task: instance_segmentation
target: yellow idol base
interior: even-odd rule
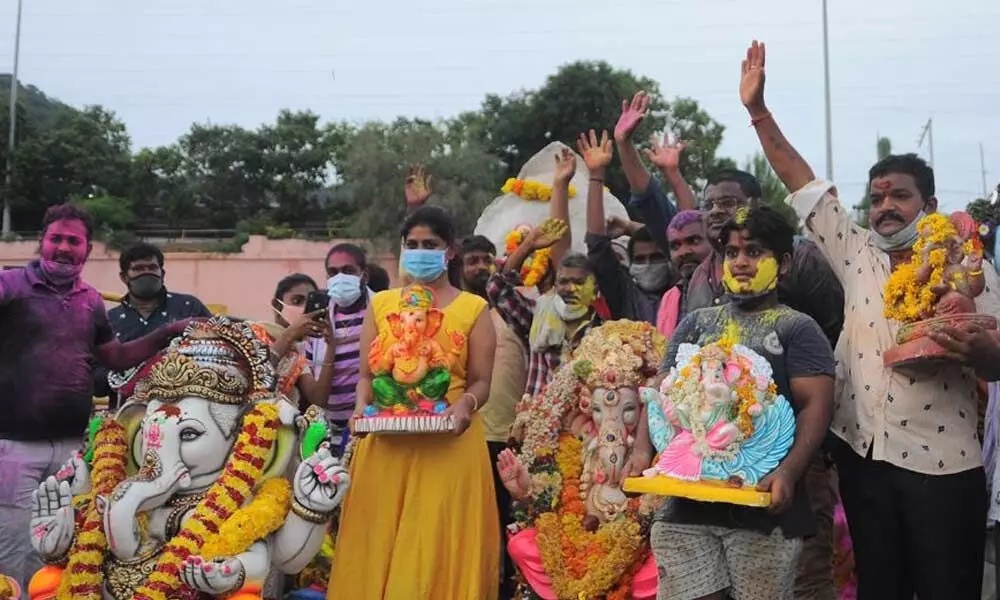
[[[771,494],[767,492],[761,492],[751,487],[734,487],[723,482],[707,481],[693,482],[660,475],[653,477],[633,477],[625,479],[623,487],[625,492],[685,498],[705,502],[719,502],[754,507],[768,507],[771,503]]]

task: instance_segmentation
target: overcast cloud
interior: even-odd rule
[[[194,122],[234,123],[251,128],[273,119],[280,108],[311,109],[329,120],[391,119],[397,116],[444,117],[478,107],[483,95],[536,87],[561,64],[578,59],[602,59],[658,80],[665,94],[691,96],[727,128],[721,152],[741,162],[759,148],[737,95],[739,59],[753,37],[768,42],[768,103],[789,137],[820,175],[824,169],[821,3],[817,0],[624,0],[617,2],[589,0],[379,0],[343,3],[296,0],[174,0],[170,2],[25,0],[19,78],[72,105],[101,104],[117,112],[127,125],[136,147],[170,144]],[[1000,173],[1000,1],[987,0],[829,0],[835,177],[845,202],[861,199],[878,132],[892,139],[895,151],[914,151],[923,124],[932,116],[938,193],[946,208],[957,209],[982,191],[978,144],[984,143],[989,186],[996,186]],[[11,70],[16,0],[0,0],[0,72]]]

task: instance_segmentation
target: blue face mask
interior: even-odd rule
[[[333,303],[337,306],[342,308],[351,306],[357,302],[362,296],[361,278],[356,275],[344,273],[339,273],[328,279],[327,284],[328,293]]]
[[[401,253],[400,265],[404,272],[419,283],[427,283],[437,280],[446,271],[446,250],[414,249],[403,249]]]

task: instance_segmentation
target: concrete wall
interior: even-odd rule
[[[257,319],[267,319],[271,317],[270,302],[277,282],[286,275],[298,272],[310,275],[322,286],[325,279],[324,260],[329,248],[340,242],[358,240],[339,240],[320,242],[293,239],[283,240],[270,240],[263,236],[252,236],[240,253],[218,254],[199,252],[168,252],[165,259],[166,283],[169,290],[193,294],[207,304],[226,305],[230,314]],[[118,253],[107,249],[102,243],[96,242],[84,271],[85,280],[102,292],[125,293],[125,287],[119,279]],[[0,266],[22,266],[37,256],[38,241],[0,243]],[[394,283],[398,267],[395,257],[390,253],[369,258],[385,267]]]

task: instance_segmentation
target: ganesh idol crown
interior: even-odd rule
[[[44,481],[35,493],[30,535],[35,549],[50,566],[37,573],[30,587],[60,599],[167,600],[258,595],[269,572],[298,573],[321,547],[329,514],[340,504],[348,485],[348,474],[315,433],[323,426],[315,412],[304,416],[274,392],[275,375],[267,346],[255,336],[249,324],[220,317],[192,323],[138,380],[132,395],[115,416],[92,421],[88,451],[74,454],[56,476]]]

